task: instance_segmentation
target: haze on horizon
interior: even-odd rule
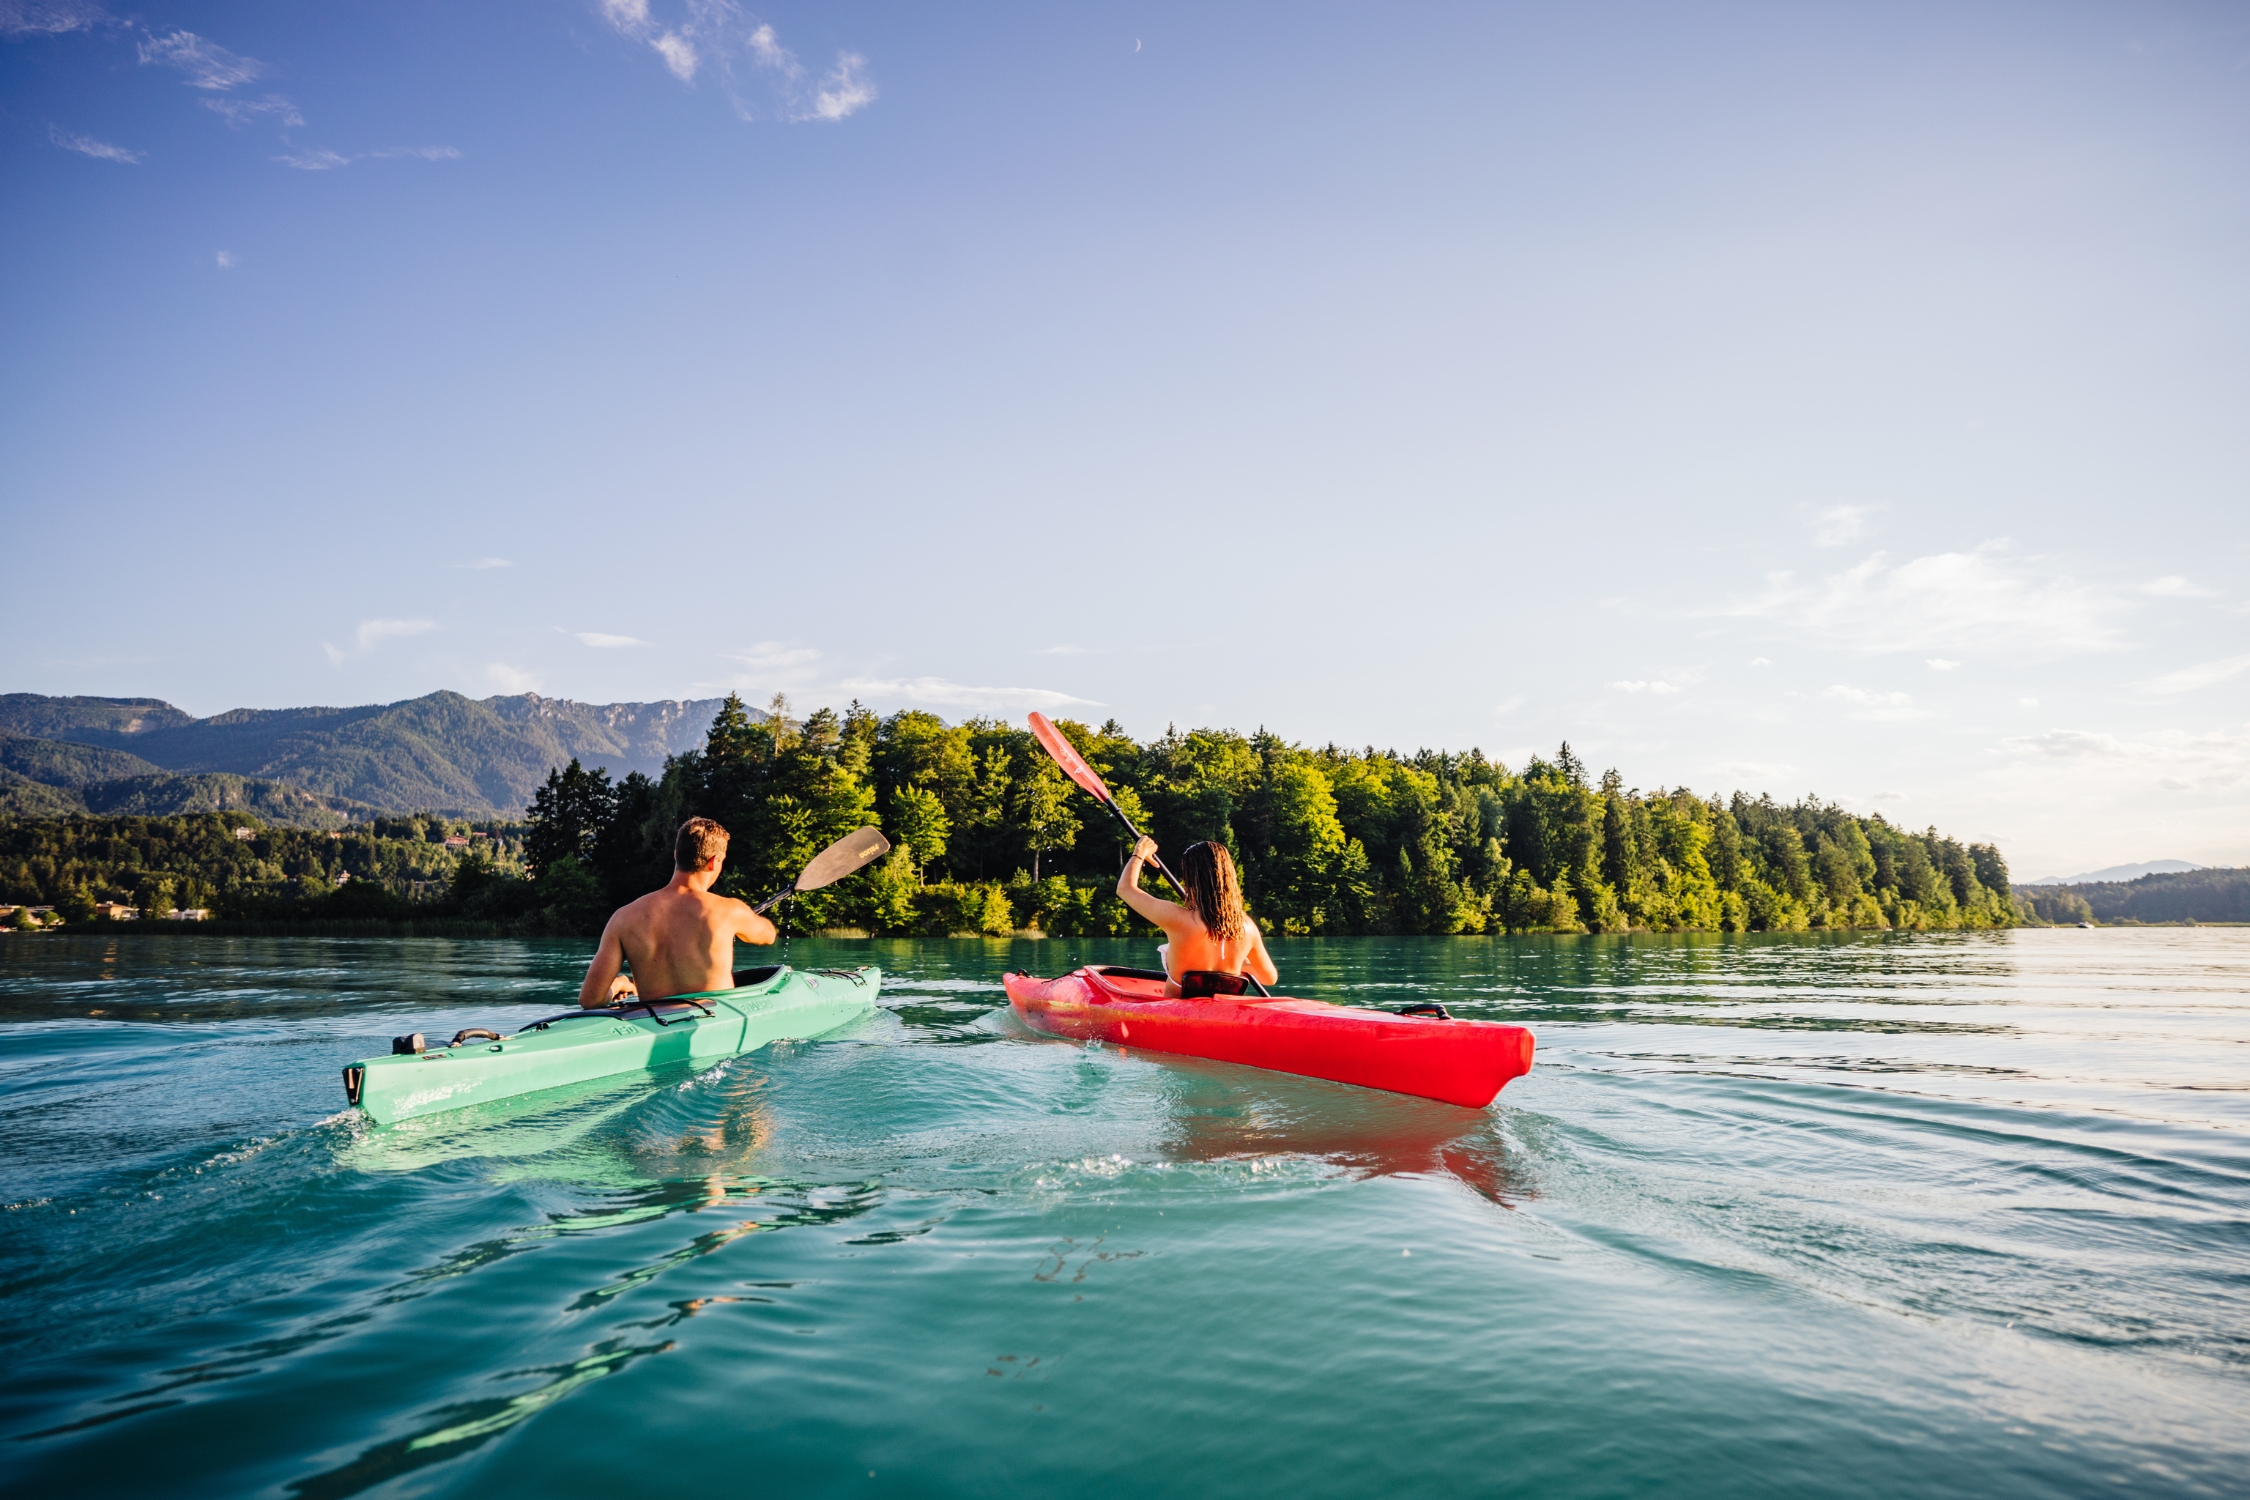
[[[90,0],[0,0],[5,355],[0,361],[6,691],[162,697],[193,712],[531,690],[592,702],[716,694],[1015,717],[1034,706],[1158,734],[1165,724],[1265,727],[1300,741],[1549,754],[1560,739],[1636,784],[1820,796],[2002,848],[2019,877],[2165,858],[2250,863],[2250,379],[2250,16],[2228,5],[1599,6],[912,8],[586,0],[483,6],[98,5]]]

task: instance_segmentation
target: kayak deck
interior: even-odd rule
[[[1111,1043],[1230,1062],[1482,1108],[1511,1080],[1530,1070],[1535,1043],[1529,1030],[1501,1023],[1416,1016],[1287,997],[1165,998],[1163,981],[1124,971],[1088,967],[1051,980],[1010,973],[1004,980],[1012,1007],[1029,1027],[1051,1036]]]
[[[366,1059],[344,1068],[347,1100],[381,1124],[677,1062],[716,1061],[783,1039],[804,1039],[827,1033],[870,1012],[880,990],[881,971],[875,967],[810,972],[781,965],[745,987],[618,1009],[593,1009],[546,1018],[507,1038],[464,1041],[456,1046]]]

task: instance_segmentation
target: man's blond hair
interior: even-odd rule
[[[682,871],[700,870],[713,856],[724,857],[730,840],[729,831],[716,821],[706,817],[693,817],[681,825],[675,838],[675,868]]]

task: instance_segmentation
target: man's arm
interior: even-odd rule
[[[764,916],[751,909],[747,904],[737,901],[735,905],[737,909],[734,936],[736,940],[757,945],[769,945],[775,942],[778,935],[774,924]]]
[[[598,1008],[609,1003],[612,986],[621,970],[624,959],[621,938],[622,912],[613,915],[606,925],[596,952],[581,987],[579,1002],[583,1008]]]
[[[1157,847],[1153,839],[1143,836],[1138,840],[1119,879],[1116,893],[1130,908],[1167,933],[1182,925],[1186,912],[1179,906],[1145,891],[1139,885],[1145,859],[1156,852]]]

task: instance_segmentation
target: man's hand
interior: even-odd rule
[[[609,1003],[614,1005],[625,999],[638,999],[638,992],[634,981],[629,974],[620,973],[612,981],[609,987],[608,998]]]

